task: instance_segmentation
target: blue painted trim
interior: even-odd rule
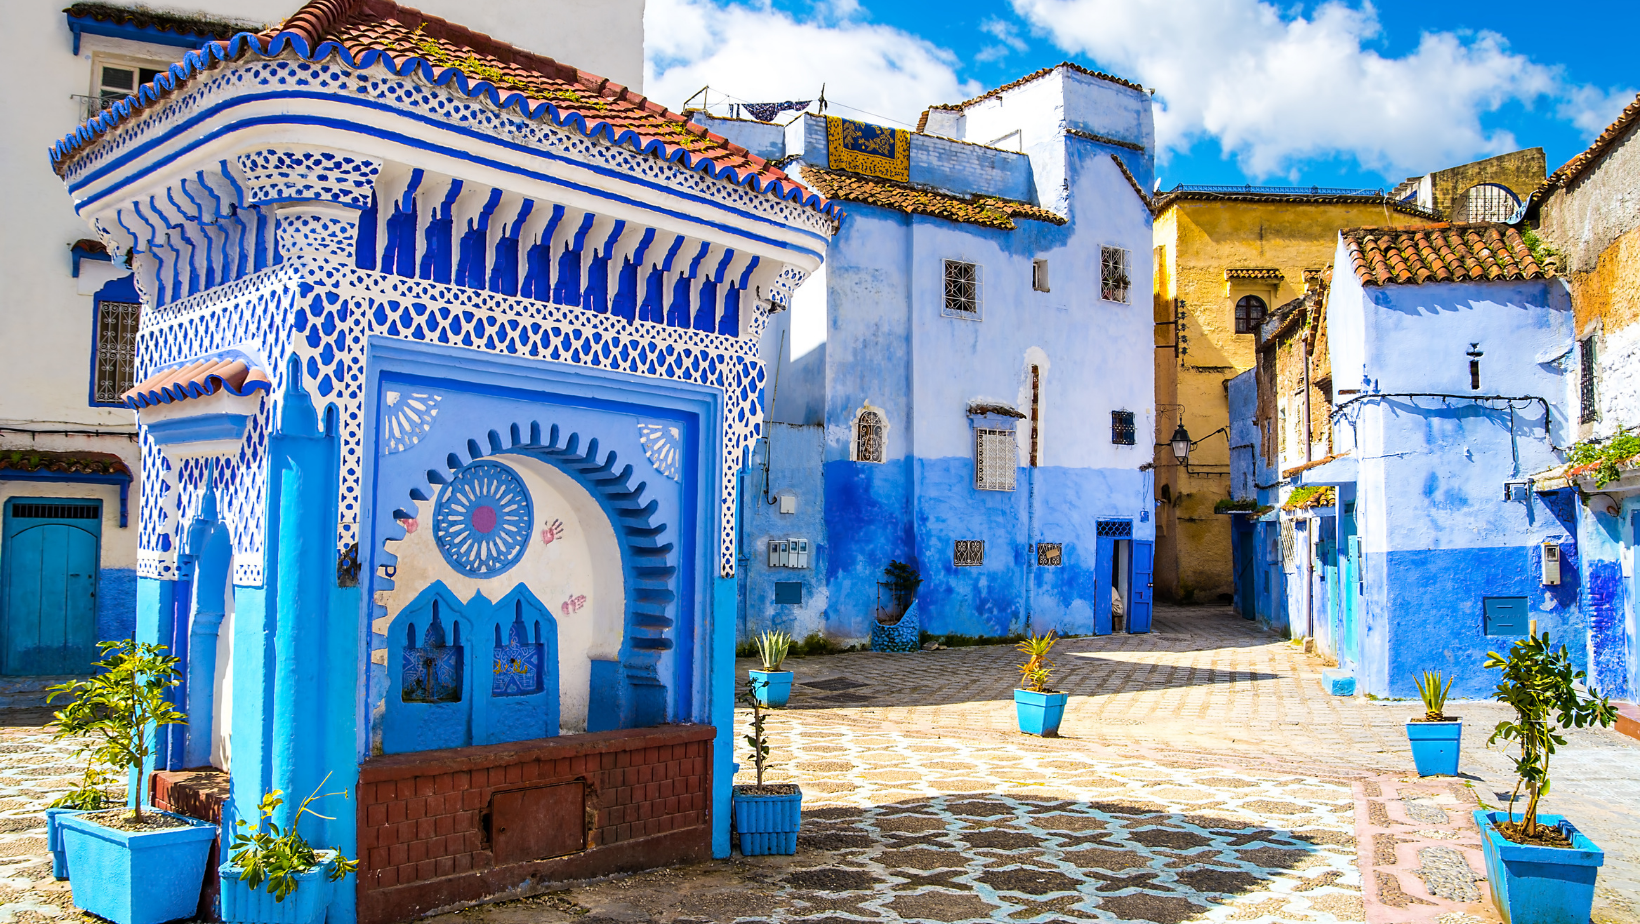
[[[145,43],[197,49],[210,42],[217,41],[215,37],[188,36],[151,26],[142,27],[138,26],[98,22],[94,19],[69,15],[66,22],[73,35],[73,55],[78,56],[80,52],[82,34],[116,38]]]
[[[113,301],[142,303],[135,285],[134,273],[109,282],[100,288],[93,299],[93,310],[87,384],[88,406],[125,408],[123,400],[112,402],[100,402],[96,400],[96,382],[101,306],[103,301]]]
[[[72,278],[79,278],[81,270],[81,261],[88,260],[111,263],[113,258],[107,253],[96,253],[75,248],[70,251],[72,264],[71,273]]]
[[[249,414],[215,413],[173,418],[144,424],[145,429],[158,445],[165,446],[195,442],[230,439],[242,440],[248,427]]]
[[[27,472],[10,469],[0,469],[0,481],[8,480],[58,483],[104,484],[119,486],[120,492],[120,528],[126,528],[128,524],[128,495],[132,476],[120,474],[107,475],[88,473],[37,472]]]
[[[678,199],[730,212],[744,219],[796,231],[826,244],[826,236],[799,228],[704,197],[691,195],[623,172],[584,163],[527,146],[506,142],[474,131],[452,127],[436,120],[375,102],[302,91],[288,91],[240,97],[220,103],[118,157],[68,186],[73,194],[152,149],[189,130],[223,110],[266,100],[308,99],[352,105],[392,113],[476,141],[562,163],[638,186],[658,191]],[[703,220],[692,212],[666,209],[603,189],[575,183],[551,174],[525,169],[503,161],[477,156],[470,149],[433,144],[415,136],[364,126],[354,121],[315,116],[273,115],[235,120],[208,134],[196,136],[170,154],[173,159],[241,129],[263,125],[305,125],[325,127],[392,141],[411,147],[489,167],[570,190],[586,193],[817,257],[822,254],[725,224]],[[112,183],[78,201],[77,208],[83,214],[85,210],[141,178],[136,176]]]
[[[402,77],[417,71],[424,80],[439,86],[452,84],[469,97],[484,96],[499,109],[516,108],[522,116],[538,121],[549,116],[555,125],[572,127],[590,137],[606,136],[610,142],[706,172],[710,176],[772,194],[839,219],[843,213],[839,205],[813,193],[789,178],[762,177],[757,173],[719,166],[713,159],[655,139],[645,140],[631,129],[621,131],[601,120],[589,123],[584,115],[574,111],[565,116],[552,103],[542,102],[530,109],[526,96],[513,91],[503,99],[500,90],[487,81],[469,81],[468,75],[451,66],[438,73],[428,61],[412,56],[400,62],[381,49],[370,49],[356,59],[348,47],[333,41],[322,42],[311,54],[304,36],[284,31],[266,41],[251,33],[240,33],[227,42],[209,44],[190,53],[151,83],[140,88],[136,97],[120,101],[53,145],[49,152],[54,169],[62,159],[159,98],[162,90],[171,92],[199,72],[253,50],[265,58],[276,58],[288,48],[315,63],[335,55],[348,67],[363,71],[383,62],[389,72]]]

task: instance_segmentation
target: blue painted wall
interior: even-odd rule
[[[1517,637],[1483,635],[1483,598],[1491,596],[1524,596],[1539,629],[1570,645],[1581,667],[1588,660],[1580,642],[1590,629],[1580,599],[1576,515],[1569,495],[1513,491],[1506,500],[1504,483],[1550,468],[1560,461],[1554,447],[1568,442],[1566,346],[1571,342],[1571,303],[1560,281],[1431,284],[1363,288],[1352,273],[1336,273],[1329,298],[1328,319],[1334,381],[1364,390],[1359,401],[1341,397],[1334,414],[1335,449],[1350,452],[1360,467],[1354,493],[1357,527],[1363,540],[1366,590],[1361,617],[1361,676],[1364,692],[1388,696],[1415,697],[1414,677],[1429,668],[1455,676],[1454,696],[1485,696],[1496,682],[1481,666],[1489,650],[1505,650]],[[1540,583],[1540,543],[1559,542],[1564,559],[1560,586]],[[1469,362],[1479,352],[1481,388],[1471,389]],[[1469,396],[1516,396],[1515,402],[1472,400]],[[1341,247],[1334,265],[1350,266]]]

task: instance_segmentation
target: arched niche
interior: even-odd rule
[[[388,686],[383,721],[382,752],[401,753],[474,744],[474,728],[486,728],[482,697],[475,697],[475,682],[482,676],[478,667],[489,668],[489,632],[475,636],[475,621],[469,614],[477,611],[486,630],[492,606],[480,593],[465,603],[441,582],[434,581],[396,614],[388,628]],[[476,652],[486,653],[481,663]]]

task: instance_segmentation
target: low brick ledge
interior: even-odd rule
[[[579,734],[554,738],[544,738],[498,744],[429,750],[371,758],[360,765],[359,784],[400,780],[407,775],[435,772],[459,772],[530,760],[554,760],[607,753],[611,744],[618,744],[621,751],[713,740],[717,729],[708,725],[674,725]]]
[[[1636,739],[1640,739],[1640,707],[1635,704],[1619,702],[1614,704],[1617,710],[1617,716],[1615,727],[1618,732]]]

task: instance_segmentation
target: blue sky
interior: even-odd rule
[[[1640,89],[1632,38],[1640,21],[1640,3],[1585,0],[1574,5],[1498,1],[1488,4],[1403,0],[1272,3],[1262,0],[944,0],[937,3],[892,0],[648,0],[649,93],[672,107],[705,84],[713,86],[712,100],[767,101],[814,96],[824,80],[834,113],[880,121],[909,120],[931,102],[953,102],[1066,58],[1155,88],[1162,187],[1181,183],[1254,183],[1385,187],[1411,175],[1522,147],[1543,146],[1551,170],[1583,149]]]

